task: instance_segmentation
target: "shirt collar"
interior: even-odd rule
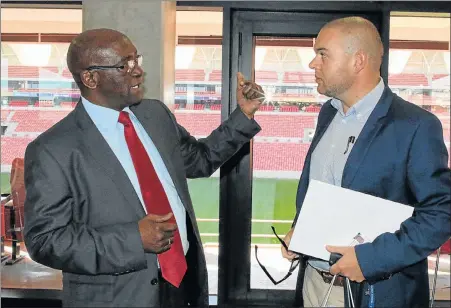
[[[82,96],[81,99],[82,103],[89,116],[90,116],[94,123],[99,129],[99,130],[106,131],[110,130],[115,129],[118,122],[119,112],[113,109],[94,104]],[[127,107],[122,110],[127,112],[131,115],[131,119],[135,117],[131,110]]]
[[[372,90],[355,104],[349,109],[346,115],[344,113],[342,103],[340,100],[333,98],[331,102],[331,105],[338,110],[340,114],[344,117],[350,115],[355,115],[355,114],[363,116],[367,115],[372,112],[376,105],[380,99],[383,93],[385,87],[382,77],[376,87]]]

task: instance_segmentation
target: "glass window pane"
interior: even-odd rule
[[[178,43],[176,47],[175,98],[173,109],[178,123],[187,129],[194,137],[199,138],[207,136],[221,123],[221,93],[222,47],[220,37],[222,33],[222,12],[202,11],[178,11],[176,23],[178,39]],[[207,264],[210,294],[217,294],[218,278],[219,199],[219,170],[211,178],[187,180],[205,252]],[[219,39],[210,40],[211,37],[219,37]]]
[[[295,213],[295,199],[297,187],[303,165],[316,125],[320,104],[327,99],[316,92],[314,72],[307,66],[314,56],[312,38],[257,37],[255,53],[255,81],[265,89],[268,98],[255,117],[263,129],[253,140],[253,186],[251,260],[251,288],[264,289],[295,289],[297,273],[297,269],[290,278],[276,286],[266,276],[257,263],[254,251],[254,245],[258,245],[259,259],[276,281],[285,276],[290,267],[290,262],[281,257],[280,244],[272,233],[271,226],[275,227],[277,232],[282,238],[290,229]]]
[[[450,20],[450,14],[434,13],[417,13],[415,17],[410,13],[393,13],[390,20],[389,78],[388,82],[391,89],[397,94],[407,100],[435,114],[440,120],[443,126],[443,134],[448,153],[450,152]],[[435,296],[436,300],[450,300],[449,288],[450,284],[450,240],[442,248]],[[436,254],[434,253],[428,258],[430,282],[431,289],[436,261]]]
[[[66,55],[69,44],[70,38],[81,31],[82,25],[82,14],[81,9],[46,9],[24,8],[1,8],[1,18],[2,38],[1,47],[1,184],[1,194],[10,193],[9,175],[12,161],[16,157],[23,157],[26,146],[40,134],[60,120],[72,110],[79,98],[79,91],[66,65]],[[42,43],[46,41],[66,41],[59,43]],[[56,29],[58,29],[58,34],[54,34]],[[40,33],[45,33],[39,38]]]
[[[80,96],[80,93],[71,75],[66,66],[66,54],[69,43],[18,43],[2,42],[2,70],[1,85],[2,89],[1,106],[2,144],[1,148],[2,170],[2,193],[9,193],[9,176],[12,160],[17,157],[24,157],[26,146],[40,134],[55,124],[68,114],[74,107]]]

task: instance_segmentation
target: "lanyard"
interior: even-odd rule
[[[369,297],[370,295],[369,302],[369,306],[367,307],[371,308],[374,308],[375,306],[375,302],[374,289],[374,285],[369,285]]]

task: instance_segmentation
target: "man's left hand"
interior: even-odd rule
[[[237,102],[241,109],[244,114],[251,120],[255,113],[257,111],[264,100],[264,93],[261,87],[255,83],[250,81],[246,81],[243,75],[239,71],[237,74]]]
[[[330,269],[330,273],[333,275],[340,274],[343,276],[348,277],[351,281],[361,282],[365,280],[357,259],[354,247],[336,246],[326,246],[327,251],[342,254],[342,256]]]

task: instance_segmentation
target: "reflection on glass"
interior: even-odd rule
[[[175,98],[174,113],[178,123],[187,129],[193,137],[200,138],[209,135],[221,122],[221,65],[222,49],[221,45],[212,45],[208,46],[198,45],[178,45],[176,51]],[[219,170],[211,178],[188,180],[189,189],[196,215],[206,257],[207,264],[210,294],[217,294],[218,280],[219,198]]]
[[[275,279],[282,278],[290,267],[290,262],[281,259],[280,246],[269,227],[273,224],[282,235],[290,229],[295,212],[295,198],[297,185],[306,155],[316,126],[318,113],[321,105],[327,98],[317,93],[313,72],[308,68],[308,64],[313,58],[313,40],[304,38],[256,37],[254,65],[256,82],[263,86],[268,100],[256,115],[256,119],[262,127],[262,131],[254,138],[253,151],[253,191],[252,246],[259,244],[259,259]],[[409,101],[435,114],[442,121],[444,139],[449,152],[450,148],[450,20],[449,13],[439,17],[424,17],[425,22],[419,22],[417,17],[395,16],[390,23],[389,85],[395,93]],[[294,289],[296,284],[296,275],[276,286],[268,279],[256,262],[253,246],[251,252],[251,288],[264,289]],[[449,240],[442,248],[435,298],[449,300],[450,272],[449,254],[451,249]],[[429,256],[431,287],[436,255]]]
[[[450,20],[450,14],[425,14],[421,17],[408,16],[407,13],[393,13],[390,22],[389,78],[388,83],[393,92],[407,100],[435,114],[442,123],[444,140],[450,154]],[[441,250],[435,294],[435,300],[450,300],[449,288],[451,284],[450,277],[450,240],[442,246]],[[433,285],[433,278],[437,254],[435,253],[428,257],[430,285],[431,289]]]
[[[263,87],[267,99],[255,117],[263,130],[254,138],[253,149],[253,178],[252,235],[251,246],[258,245],[258,258],[275,280],[281,280],[290,269],[291,263],[281,257],[280,243],[271,230],[271,226],[275,227],[282,238],[290,228],[295,214],[295,195],[301,171],[316,125],[317,117],[321,104],[327,99],[317,93],[314,72],[307,66],[314,56],[312,38],[256,37],[255,56],[255,81]],[[264,289],[295,289],[296,284],[297,270],[286,280],[277,285],[273,284],[256,262],[254,246],[251,250],[251,288]]]
[[[67,115],[74,107],[80,96],[79,90],[66,66],[66,55],[69,43],[35,43],[1,42],[2,53],[1,66],[1,124],[2,128],[1,143],[1,157],[2,163],[1,184],[1,193],[10,193],[8,171],[14,158],[19,157],[24,157],[26,146],[39,135]]]
[[[26,146],[39,135],[71,112],[78,102],[80,95],[78,88],[66,66],[66,56],[69,43],[44,43],[6,42],[2,41],[1,46],[1,149],[2,170],[1,177],[1,193],[9,193],[9,171],[13,158],[24,156]],[[221,44],[220,39],[209,45],[180,43],[176,48],[175,99],[174,109],[177,120],[196,138],[204,137],[220,124],[221,100]],[[189,187],[195,209],[206,254],[209,280],[210,294],[217,294],[218,268],[217,264],[218,248],[219,182],[217,173],[212,178],[188,181]],[[220,37],[222,28],[222,12],[212,12],[178,11],[176,25],[179,37]],[[81,11],[64,10],[63,14],[51,14],[56,29],[67,29],[65,22],[71,20],[81,28]],[[26,16],[33,16],[37,30],[44,28],[43,22],[48,20],[39,18],[43,13],[30,8]],[[2,28],[7,21],[20,23],[25,13],[11,8],[12,17],[2,19]],[[2,7],[2,17],[5,12]],[[25,25],[20,27],[25,31]]]
[[[205,45],[202,40],[213,36],[220,37],[222,33],[222,12],[177,11],[177,35],[190,37],[197,36],[200,42],[181,43],[179,37],[179,43],[176,47],[175,76],[175,103],[173,109],[178,123],[185,127],[194,137],[199,138],[209,135],[221,122],[221,106],[222,48],[220,39]],[[209,294],[217,294],[218,284],[219,192],[219,172],[216,172],[211,178],[190,180],[188,182],[190,192],[204,248],[207,264],[209,288]]]

